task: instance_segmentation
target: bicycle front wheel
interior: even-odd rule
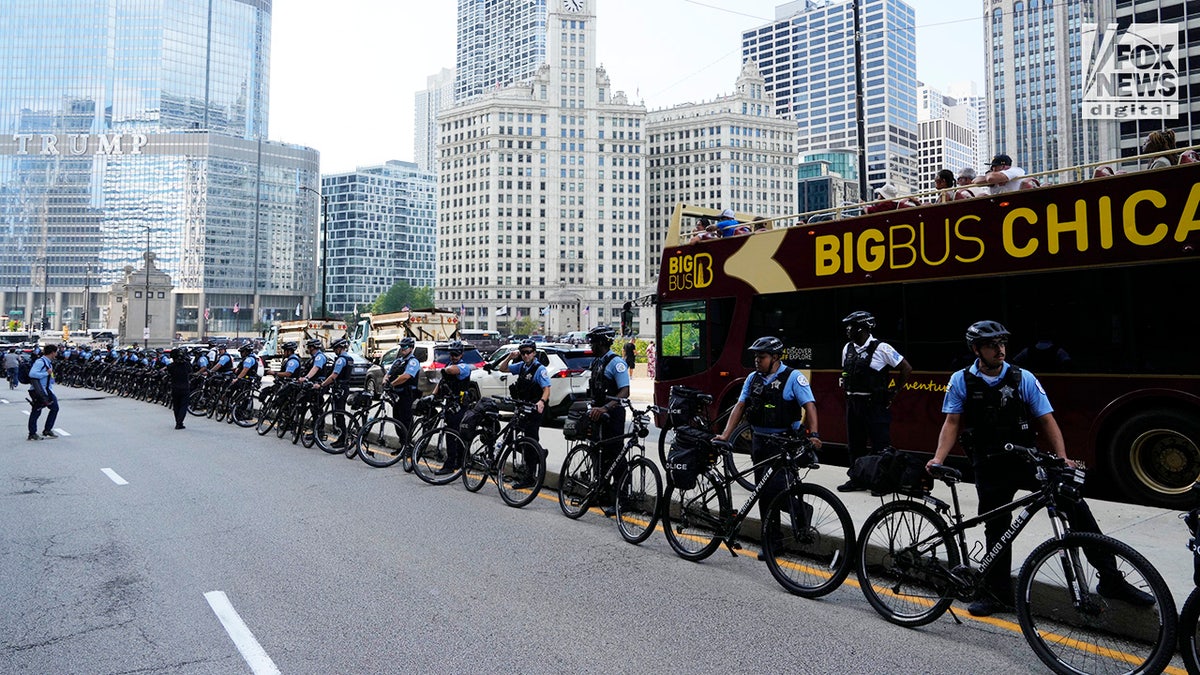
[[[698,475],[695,486],[685,490],[672,483],[668,483],[662,514],[664,529],[668,542],[677,555],[687,560],[700,561],[710,556],[720,545],[719,532],[724,529],[724,522],[731,510],[729,498],[726,489],[708,472]]]
[[[276,418],[279,414],[278,403],[274,390],[265,394],[261,402],[261,410],[255,428],[256,432],[261,436],[265,436],[275,427]]]
[[[540,444],[531,438],[522,438],[515,444],[509,445],[500,456],[496,480],[502,500],[511,507],[520,508],[532,502],[538,495],[544,483],[546,469],[545,462],[546,453]]]
[[[1059,540],[1049,540],[1036,547],[1024,563],[1019,574],[1016,607],[1018,621],[1029,644],[1040,659],[1056,673],[1159,673],[1172,657],[1176,644],[1177,617],[1173,599],[1161,575],[1144,557],[1126,544],[1101,534],[1074,532]],[[1108,561],[1115,561],[1118,578],[1149,595],[1153,605],[1143,605],[1105,597],[1106,583],[1112,583],[1111,578],[1103,577],[1097,565],[1108,567]]]
[[[187,407],[188,413],[195,416],[203,416],[207,414],[209,409],[207,398],[202,388],[198,388],[191,391],[188,398]]]
[[[230,407],[231,417],[236,425],[243,428],[255,427],[261,414],[261,405],[253,391],[249,390],[244,390],[237,394]]]
[[[1178,630],[1179,638],[1179,649],[1186,667],[1189,673],[1200,673],[1200,588],[1193,590],[1185,602],[1180,615]]]
[[[428,432],[415,443],[413,451],[414,470],[420,479],[432,485],[445,485],[459,478],[463,471],[466,450],[463,441],[459,435],[447,427],[439,427]]]
[[[360,433],[358,443],[360,457],[364,463],[376,468],[390,467],[402,459],[408,447],[408,434],[401,422],[391,417],[378,417],[367,423]]]
[[[315,437],[316,445],[322,450],[330,454],[341,454],[346,450],[346,446],[350,440],[349,435],[352,420],[350,414],[343,410],[334,410],[328,407],[324,413],[321,421],[317,426]]]
[[[769,507],[762,539],[764,555],[769,571],[784,588],[793,594],[813,598],[828,594],[840,586],[848,574],[853,561],[854,539],[853,522],[844,504],[824,486],[800,483],[776,498]]]
[[[887,503],[869,515],[858,536],[856,563],[858,579],[863,594],[874,609],[889,622],[908,627],[924,626],[940,617],[952,604],[954,596],[946,573],[960,564],[960,556],[944,520],[928,507],[915,502],[901,500]]]
[[[628,462],[627,469],[618,482],[615,511],[619,532],[626,541],[633,544],[639,544],[651,536],[659,518],[659,504],[662,494],[662,478],[655,464],[644,456],[637,456]]]
[[[482,433],[477,433],[469,444],[466,456],[466,461],[462,475],[464,487],[471,492],[478,492],[486,484],[489,474],[492,470],[492,466],[495,455],[494,444],[487,442]]]
[[[560,509],[568,518],[575,519],[580,517],[588,510],[598,491],[599,476],[598,453],[590,444],[577,444],[566,456],[560,473],[559,496]]]

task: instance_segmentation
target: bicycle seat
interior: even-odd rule
[[[962,475],[959,470],[943,465],[933,465],[929,467],[930,474],[935,478],[941,480],[958,482],[962,480]]]

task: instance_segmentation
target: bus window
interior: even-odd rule
[[[731,298],[706,301],[696,301],[666,304],[661,307],[659,352],[656,378],[663,380],[675,379],[705,371],[719,356],[724,347],[728,332],[734,303]]]

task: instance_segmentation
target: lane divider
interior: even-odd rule
[[[257,675],[279,675],[280,671],[235,610],[224,592],[212,591],[204,594],[207,601],[252,671]]]
[[[71,434],[60,428],[55,428],[53,431],[57,434],[64,437],[69,436],[71,436]]]
[[[129,481],[127,481],[110,468],[102,468],[101,471],[111,479],[115,484],[120,485],[127,485]]]

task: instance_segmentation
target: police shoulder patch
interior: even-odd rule
[[[1040,381],[1035,378],[1034,383],[1037,389],[1042,395],[1047,395]]]
[[[616,370],[618,373],[622,372],[626,372],[628,366],[623,362],[616,362]]]

